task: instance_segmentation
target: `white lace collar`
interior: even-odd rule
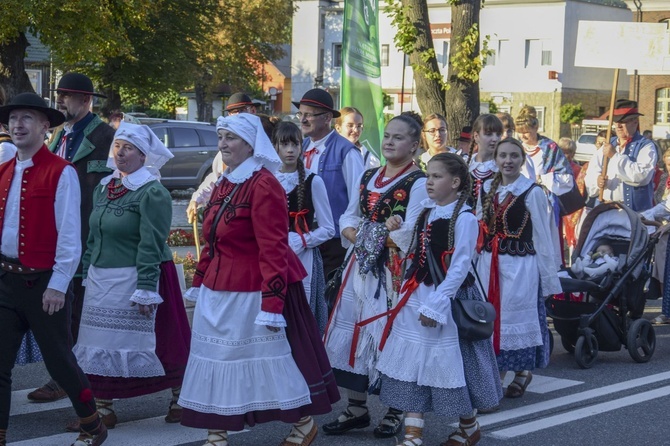
[[[100,183],[103,185],[107,185],[111,180],[120,178],[123,185],[128,189],[134,192],[144,185],[150,182],[158,179],[158,177],[154,175],[145,167],[141,167],[140,169],[128,175],[122,177],[120,171],[116,170],[110,175],[102,179]]]
[[[519,196],[531,187],[534,183],[533,181],[522,175],[518,175],[520,176],[512,183],[506,186],[500,185],[497,190],[498,196],[498,201],[502,202],[508,193],[509,193],[515,196]]]
[[[236,168],[232,172],[228,166],[217,181],[217,185],[225,178],[232,183],[237,184],[241,184],[250,178],[256,172],[260,170],[263,166],[262,162],[258,159],[254,157],[249,157]]]
[[[298,171],[290,172],[281,172],[277,171],[275,175],[287,194],[294,190],[298,186],[299,180],[299,176]],[[306,172],[306,178],[309,174],[309,172]]]
[[[470,161],[469,170],[471,173],[476,171],[480,173],[484,173],[497,172],[498,169],[493,159],[481,162],[477,161],[475,156],[473,157],[471,163]]]
[[[457,200],[453,202],[443,206],[437,205],[435,201],[429,198],[422,200],[421,205],[423,207],[431,210],[428,217],[428,222],[430,223],[438,219],[450,219],[457,204]],[[461,209],[461,212],[466,211],[471,209],[468,205],[464,204]]]

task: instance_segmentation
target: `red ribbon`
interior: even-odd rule
[[[353,368],[355,363],[355,354],[358,343],[361,328],[383,317],[389,316],[383,331],[379,347],[379,350],[382,351],[384,347],[394,321],[400,311],[405,305],[414,291],[419,285],[414,276],[412,278],[405,282],[400,292],[405,294],[394,308],[359,322],[355,324],[350,351],[349,365]]]
[[[314,155],[319,153],[319,152],[316,147],[314,147],[304,152],[306,153],[305,154],[305,167],[309,169],[311,168],[312,159]]]
[[[487,224],[483,220],[479,220],[478,223],[479,230],[478,231],[478,236],[476,246],[476,251],[479,255],[483,249],[485,244],[486,234],[488,233],[488,229]]]
[[[309,213],[309,209],[303,209],[296,212],[289,212],[289,217],[294,219],[294,228],[296,232],[300,236],[304,248],[307,248],[306,239],[305,241],[304,233],[309,233],[309,227],[306,220],[305,216]],[[302,222],[302,227],[300,226]]]
[[[496,318],[494,322],[494,326],[493,341],[495,354],[498,355],[500,351],[500,327],[501,315],[500,306],[501,302],[499,276],[499,244],[500,240],[505,238],[504,235],[499,234],[495,234],[492,243],[492,253],[490,271],[490,276],[488,292],[488,300],[494,307],[496,311]]]

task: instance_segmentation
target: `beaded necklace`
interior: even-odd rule
[[[411,162],[395,175],[387,180],[383,180],[385,176],[387,167],[386,165],[380,170],[379,174],[375,180],[374,184],[377,189],[383,188],[391,183],[410,169],[414,164],[413,160]]]
[[[120,179],[118,185],[116,183],[116,179],[112,179],[107,185],[107,198],[112,201],[122,197],[129,192],[129,189],[125,187],[125,186]]]

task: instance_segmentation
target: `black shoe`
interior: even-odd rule
[[[337,419],[330,423],[323,425],[322,429],[326,435],[339,435],[354,429],[360,429],[368,427],[370,424],[370,417],[368,412],[360,416],[356,417],[350,412],[347,409],[343,414],[347,416],[346,421],[341,422]]]
[[[403,412],[396,413],[395,411],[389,410],[381,421],[379,425],[374,429],[373,434],[377,438],[389,438],[397,436],[400,433],[404,416],[403,417]]]

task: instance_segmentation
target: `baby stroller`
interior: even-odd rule
[[[598,277],[585,277],[581,279],[560,277],[565,299],[554,297],[547,300],[547,315],[553,319],[556,331],[560,334],[562,344],[567,351],[574,354],[577,364],[582,368],[590,368],[595,362],[599,351],[619,351],[622,345],[626,347],[634,361],[643,363],[650,360],[655,350],[656,340],[654,328],[648,320],[641,318],[645,304],[644,287],[651,274],[651,260],[658,237],[650,237],[638,214],[621,203],[605,203],[595,207],[586,217],[572,258],[573,262],[602,243],[609,243],[618,262],[615,270],[609,271]],[[576,302],[570,298],[570,293],[581,293],[583,298]]]

